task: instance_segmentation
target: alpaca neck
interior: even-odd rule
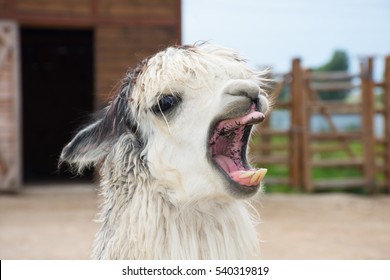
[[[96,258],[111,259],[242,259],[255,257],[258,252],[258,243],[255,228],[246,202],[234,200],[221,202],[216,200],[198,199],[184,202],[172,202],[168,194],[155,191],[160,188],[156,186],[144,187],[144,186],[131,193],[127,190],[109,187],[105,190],[109,190],[104,196],[104,201],[102,209],[102,227],[97,236],[94,253]]]

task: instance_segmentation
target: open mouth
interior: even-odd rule
[[[209,146],[209,150],[213,163],[217,168],[235,186],[246,191],[249,189],[257,189],[259,186],[267,171],[267,169],[262,168],[258,169],[254,169],[248,164],[246,156],[246,151],[251,129],[253,125],[262,122],[265,118],[264,114],[255,110],[256,106],[253,105],[250,112],[246,115],[230,119],[220,121],[210,133]]]

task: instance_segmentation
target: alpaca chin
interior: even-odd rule
[[[162,186],[151,185],[147,188],[137,189],[132,196],[131,203],[123,201],[127,208],[115,209],[115,214],[107,209],[102,212],[102,217],[108,226],[102,227],[95,241],[95,247],[92,258],[99,259],[239,259],[258,258],[259,246],[256,231],[253,225],[257,223],[254,219],[255,215],[251,211],[250,205],[243,201],[220,201],[212,199],[200,202],[197,198],[183,204],[170,201],[170,194],[162,194],[155,191]],[[121,200],[129,194],[118,192],[111,188],[105,196]]]

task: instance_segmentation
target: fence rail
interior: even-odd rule
[[[279,75],[271,95],[275,102],[274,109],[279,110],[288,110],[290,114],[290,120],[289,127],[284,130],[276,129],[270,125],[272,117],[272,112],[269,120],[259,127],[260,142],[251,146],[254,160],[263,166],[268,165],[279,165],[288,171],[286,176],[268,176],[265,184],[286,184],[298,189],[302,189],[309,192],[331,188],[340,188],[344,189],[360,187],[371,193],[381,190],[390,191],[390,56],[385,58],[385,69],[382,81],[375,82],[373,78],[374,58],[361,59],[359,74],[352,74],[345,72],[333,72],[319,73],[303,68],[300,59],[294,59],[292,63],[291,72],[284,75]],[[335,114],[339,115],[348,114],[360,115],[361,127],[350,131],[340,130],[333,118]],[[360,93],[360,102],[349,103],[343,100],[324,100],[321,96],[321,92],[326,91],[336,95],[342,91],[353,91]],[[346,176],[319,178],[314,174],[320,169],[355,169],[353,177]],[[314,115],[321,115],[329,127],[328,131],[315,131],[312,126],[312,120]],[[382,138],[378,138],[374,131],[375,117],[378,113],[384,118],[384,129]],[[376,106],[377,93],[378,89],[381,93],[382,99],[380,106]],[[341,157],[327,158],[328,153],[343,154]],[[288,97],[281,101],[278,97],[287,92]],[[287,140],[280,143],[274,143],[279,137]]]

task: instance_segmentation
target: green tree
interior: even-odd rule
[[[349,59],[347,53],[343,50],[336,50],[333,54],[332,58],[328,62],[321,66],[312,70],[315,73],[323,72],[342,71],[348,71],[349,67]],[[322,100],[344,100],[348,95],[350,91],[348,90],[333,91],[319,90],[319,95]],[[348,82],[351,80],[349,79],[345,80],[337,80],[340,82]],[[327,82],[332,82],[331,80]],[[323,82],[326,83],[327,81]]]

